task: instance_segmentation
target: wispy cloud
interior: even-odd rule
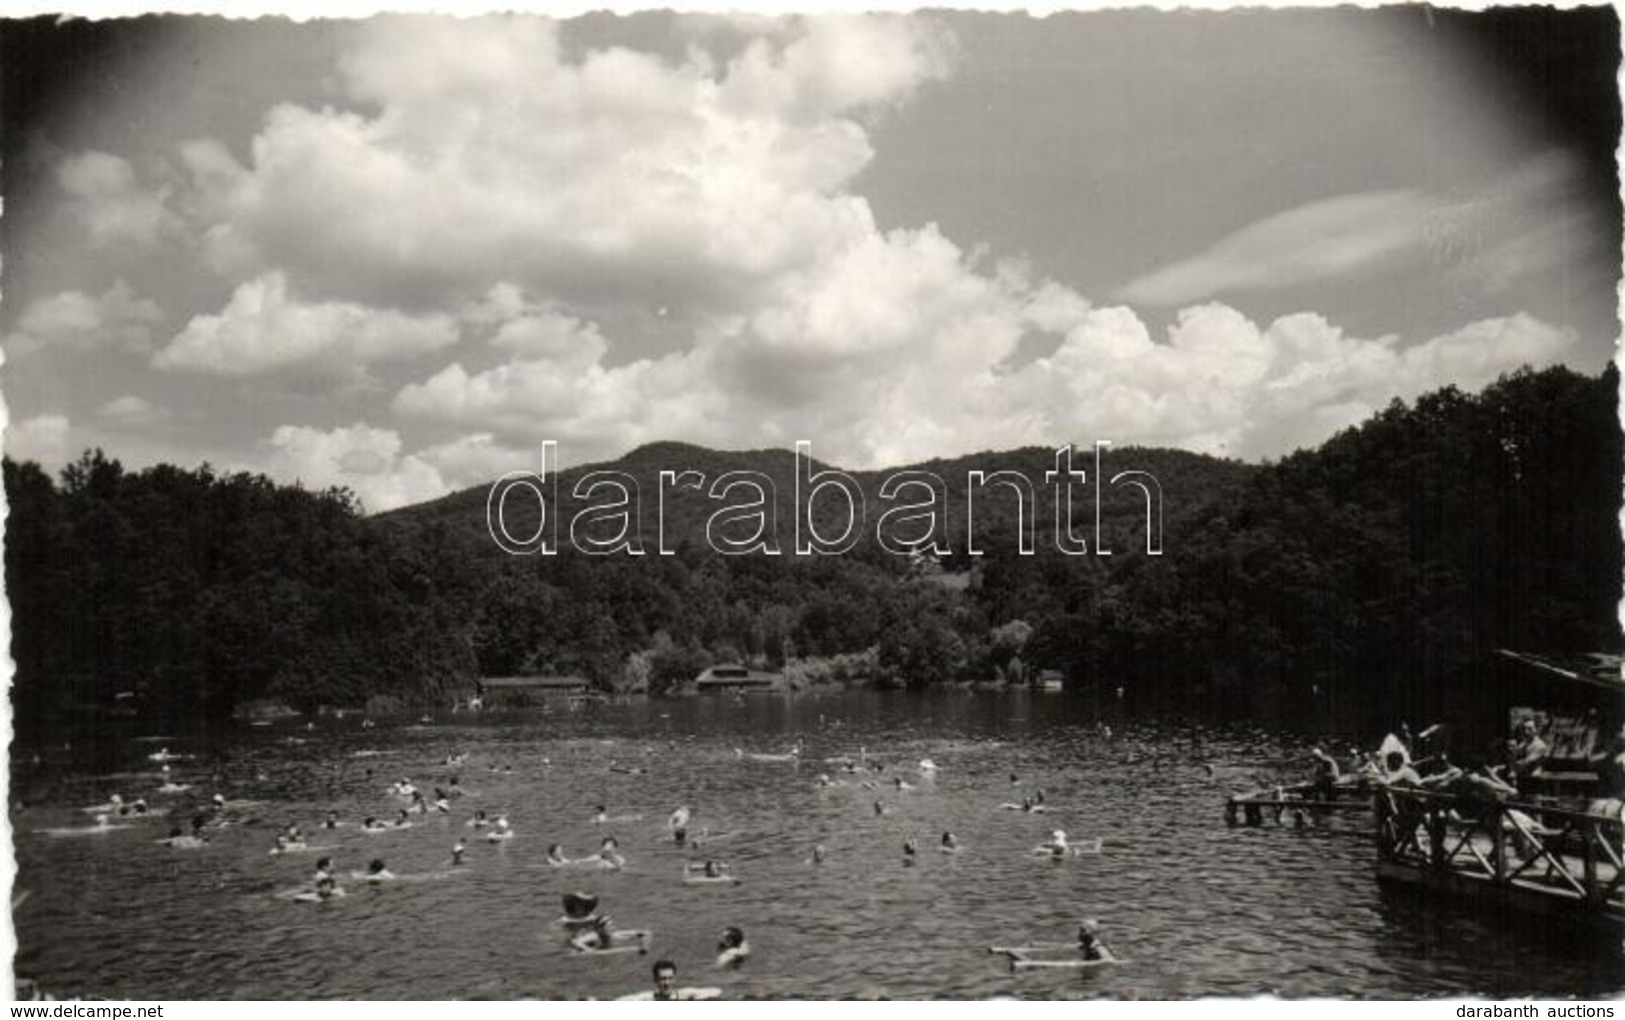
[[[1417,191],[1380,191],[1346,195],[1305,205],[1252,224],[1228,236],[1203,253],[1135,279],[1120,290],[1118,297],[1131,302],[1158,305],[1175,305],[1206,300],[1225,293],[1281,287],[1352,272],[1425,241],[1425,220],[1431,207],[1426,197]]]
[[[1562,152],[1550,151],[1523,162],[1464,195],[1446,197],[1415,190],[1373,191],[1342,195],[1302,205],[1245,226],[1196,255],[1141,276],[1124,285],[1115,296],[1131,303],[1166,306],[1182,305],[1242,292],[1281,288],[1365,272],[1412,251],[1428,251],[1440,262],[1463,266],[1489,290],[1500,290],[1511,278],[1544,271],[1577,254],[1584,232],[1569,202],[1576,178],[1572,160]]]

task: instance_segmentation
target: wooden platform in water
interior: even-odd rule
[[[1378,876],[1380,880],[1409,884],[1481,904],[1513,909],[1563,923],[1625,931],[1625,826],[1620,819],[1549,807],[1466,800],[1446,794],[1384,788],[1373,797],[1377,818]]]

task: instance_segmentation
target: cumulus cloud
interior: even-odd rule
[[[72,290],[31,302],[18,318],[15,329],[0,342],[11,355],[23,355],[49,348],[83,351],[98,348],[116,347],[144,351],[151,345],[153,326],[165,317],[154,301],[136,297],[127,284],[120,280],[98,297]]]
[[[448,491],[448,486],[436,468],[418,456],[401,455],[402,442],[397,432],[360,423],[330,430],[290,425],[278,427],[269,439],[268,472],[284,480],[296,480],[313,490],[343,485],[358,494],[368,512],[378,512],[437,497]]]
[[[334,108],[273,107],[243,154],[200,140],[178,154],[187,183],[158,204],[187,218],[211,267],[239,283],[219,313],[196,315],[152,360],[157,368],[234,378],[364,387],[393,362],[391,412],[443,440],[409,453],[393,428],[280,426],[265,444],[273,475],[354,488],[372,509],[385,509],[538,464],[541,440],[558,439],[566,463],[613,456],[641,442],[674,438],[735,448],[812,440],[819,456],[856,467],[891,465],[968,450],[1103,439],[1266,457],[1321,439],[1387,403],[1447,383],[1475,386],[1522,363],[1549,364],[1573,345],[1571,334],[1523,314],[1478,322],[1435,339],[1354,338],[1315,313],[1256,323],[1211,295],[1349,274],[1411,249],[1455,243],[1486,210],[1441,201],[1412,190],[1343,195],[1288,211],[1237,231],[1203,254],[1128,285],[1135,300],[1185,307],[1165,335],[1155,335],[1130,307],[1106,307],[1020,263],[993,263],[928,224],[886,232],[854,185],[873,157],[873,123],[950,71],[954,46],[924,18],[873,17],[740,20],[723,59],[696,43],[678,60],[616,48],[566,55],[554,23],[527,17],[450,21],[392,17],[366,21],[339,67]],[[1482,202],[1504,212],[1547,184],[1538,168]],[[101,410],[110,421],[148,409],[117,400]],[[1490,260],[1515,272],[1532,257],[1515,250]],[[124,192],[118,167],[98,170]]]
[[[454,344],[458,337],[456,322],[446,314],[413,315],[346,302],[306,302],[292,295],[284,273],[272,272],[238,286],[220,315],[198,315],[153,358],[154,367],[240,378],[279,373],[317,381],[354,384],[367,380],[366,367],[376,362],[416,357]]]
[[[6,455],[17,461],[34,461],[49,469],[56,469],[66,465],[73,457],[70,441],[71,424],[67,417],[59,415],[42,415],[11,423],[5,427],[4,446]]]
[[[89,151],[65,160],[58,168],[58,182],[70,198],[68,208],[86,230],[92,243],[98,246],[126,243],[146,247],[156,244],[165,233],[176,228],[178,220],[166,205],[166,194],[141,187],[129,162],[120,157],[97,151]]]
[[[156,405],[138,395],[126,394],[106,402],[97,409],[97,416],[119,426],[143,426],[167,421],[171,416],[167,408]]]
[[[1214,303],[1184,310],[1163,340],[1155,339],[1136,313],[1125,307],[1088,309],[1053,353],[1008,373],[994,370],[1010,346],[986,338],[1013,335],[1041,297],[990,288],[956,309],[964,321],[933,324],[930,332],[894,349],[809,364],[807,372],[827,375],[799,401],[791,381],[769,390],[740,384],[753,366],[744,332],[710,338],[691,351],[614,368],[595,362],[565,373],[546,359],[519,358],[474,374],[456,365],[401,391],[393,405],[400,414],[467,428],[486,427],[531,450],[543,439],[559,440],[567,462],[608,456],[650,439],[677,437],[724,446],[781,445],[810,438],[821,456],[855,467],[894,465],[957,450],[1101,439],[1178,447],[1236,457],[1275,456],[1319,441],[1368,417],[1395,397],[1409,398],[1450,383],[1476,388],[1525,363],[1541,367],[1557,362],[1576,342],[1574,334],[1522,314],[1489,320],[1404,348],[1398,337],[1356,338],[1316,314],[1289,315],[1261,327],[1230,307]]]
[[[529,471],[540,473],[544,467],[541,447],[510,446],[499,443],[491,433],[478,433],[460,437],[449,442],[433,445],[418,452],[415,456],[438,471],[448,487],[453,490],[487,483],[511,471]]]
[[[681,314],[690,308],[733,311],[748,307],[777,277],[832,257],[875,233],[869,205],[844,190],[874,155],[862,117],[896,103],[948,69],[947,42],[923,20],[875,16],[799,20],[791,39],[760,39],[722,67],[697,49],[679,64],[623,49],[597,50],[571,62],[561,56],[555,23],[536,18],[491,18],[461,21],[391,18],[369,20],[340,70],[349,95],[378,114],[282,105],[269,112],[244,166],[218,146],[194,145],[185,154],[212,264],[227,274],[281,269],[306,293],[334,293],[385,306],[466,301],[500,280],[539,290],[573,308],[637,299]]]

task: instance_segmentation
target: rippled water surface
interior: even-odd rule
[[[728,996],[1057,997],[1612,995],[1625,988],[1625,963],[1606,939],[1538,930],[1519,919],[1465,913],[1378,886],[1366,820],[1350,816],[1313,829],[1225,827],[1224,794],[1249,785],[1249,769],[1302,769],[1305,740],[1255,731],[1112,719],[1109,737],[1087,707],[1063,695],[850,692],[833,695],[642,701],[536,714],[360,730],[352,720],[161,743],[198,758],[172,765],[174,781],[198,784],[188,793],[157,795],[156,741],[121,741],[113,763],[87,767],[85,748],[15,749],[13,827],[23,900],[14,913],[20,947],[15,969],[55,994],[141,998],[425,998],[610,996],[647,988],[650,961],[672,957],[684,985],[721,987]],[[553,926],[564,891],[594,892],[621,927],[654,930],[652,955],[573,956]],[[1013,974],[987,946],[1069,939],[1080,916],[1098,916],[1122,966]],[[406,775],[427,791],[456,774],[469,794],[405,832],[367,836],[355,827],[365,814],[393,817],[400,804],[384,788]],[[275,828],[295,821],[330,850],[348,897],[316,905],[278,897],[307,883],[319,853],[269,856]],[[153,842],[216,790],[249,802],[202,850],[175,850]],[[92,823],[80,808],[117,793],[145,796],[172,815],[102,834],[69,834]],[[552,869],[543,862],[549,843],[585,857],[606,833],[617,836],[630,865],[619,873]],[[448,852],[476,808],[509,813],[518,838],[496,846],[470,838],[466,863],[453,869]],[[708,856],[726,860],[744,883],[734,888],[682,886],[683,862]],[[664,822],[680,803],[694,807],[690,831],[732,834],[697,854],[674,846]],[[754,953],[741,970],[714,969],[715,940],[727,924],[744,928]],[[1102,853],[1055,862],[1028,854],[1057,827],[1075,843],[1102,837]],[[866,752],[887,767],[870,789],[826,759]],[[414,881],[371,887],[348,877],[375,856]],[[1039,787],[1047,794],[1046,816],[999,809]],[[735,753],[782,753],[801,738],[801,763],[752,761]],[[917,865],[905,867],[901,844],[912,835],[922,847]],[[934,849],[946,829],[965,847],[954,857]],[[637,820],[593,824],[596,804]],[[349,824],[333,833],[316,829],[329,809]],[[829,848],[823,865],[807,863],[816,843]]]

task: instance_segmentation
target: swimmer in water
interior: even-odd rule
[[[463,840],[459,838],[454,845],[452,849],[452,864],[455,866],[463,864],[463,859],[466,852],[466,847]]]
[[[912,866],[916,863],[917,855],[917,843],[913,837],[908,837],[903,844],[904,860],[904,866]]]
[[[487,835],[487,841],[494,843],[510,839],[514,835],[506,815],[499,815],[493,828]]]
[[[618,843],[614,837],[606,837],[601,844],[599,858],[607,867],[618,870],[625,866],[626,860],[618,853]]]
[[[445,791],[438,787],[434,790],[436,798],[434,802],[435,809],[442,813],[449,813],[450,808],[449,805],[448,796]]]
[[[338,887],[333,877],[329,875],[322,875],[316,879],[314,889],[317,899],[324,901],[344,895],[343,890]]]
[[[318,883],[324,878],[332,879],[332,861],[330,857],[323,857],[318,860],[315,870],[314,879]]]
[[[687,832],[686,828],[678,827],[673,832],[674,843],[679,847],[685,846],[687,842]]]
[[[651,933],[643,930],[616,931],[611,917],[603,915],[593,920],[590,925],[571,938],[568,943],[571,948],[584,953],[622,948],[635,943],[640,953],[646,953]]]
[[[1109,952],[1098,937],[1099,923],[1096,919],[1087,918],[1080,922],[1078,934],[1078,949],[1081,959],[1087,961],[1097,961],[1109,958]]]
[[[549,865],[555,867],[561,867],[566,866],[572,863],[570,859],[564,856],[561,845],[556,843],[549,846],[547,851],[546,860]]]
[[[1004,954],[1010,958],[1012,965],[1023,962],[1036,962],[1054,966],[1065,966],[1068,962],[1065,958],[1059,959],[1033,961],[1033,957],[1076,951],[1076,956],[1072,963],[1114,962],[1117,958],[1099,937],[1100,922],[1093,918],[1085,918],[1080,922],[1076,942],[1071,944],[1063,943],[1043,943],[1022,947],[995,947],[990,951]]]
[[[478,809],[475,813],[474,817],[466,823],[468,827],[477,828],[485,828],[490,824],[486,813],[483,809]]]
[[[367,872],[360,877],[364,880],[373,883],[391,880],[396,877],[387,867],[382,858],[375,858],[369,864]]]
[[[944,853],[958,853],[961,849],[957,840],[952,832],[944,832],[942,835],[939,850]]]
[[[1063,830],[1056,829],[1052,832],[1050,840],[1034,848],[1032,852],[1035,855],[1046,855],[1058,860],[1067,856],[1070,852],[1066,834]]]
[[[333,830],[339,827],[339,823],[338,816],[336,811],[329,811],[323,823],[323,827],[330,830]]]
[[[410,820],[408,811],[402,808],[399,812],[398,817],[394,824],[394,828],[411,828],[413,824]]]
[[[178,826],[171,828],[167,837],[156,841],[177,849],[197,849],[207,845],[208,841],[206,837],[196,832],[191,835],[185,835]]]
[[[886,813],[886,809],[880,800],[876,800],[873,805],[874,814],[878,817],[883,815]]]
[[[908,791],[914,789],[913,785],[908,783],[900,776],[894,778],[894,784],[897,791],[902,792]]]
[[[363,831],[372,832],[385,831],[389,827],[373,816],[367,816],[364,820],[361,827]]]
[[[807,863],[820,866],[824,861],[827,855],[827,850],[823,844],[818,844],[814,847],[812,856]]]
[[[735,926],[728,926],[723,932],[718,944],[719,953],[715,965],[721,967],[739,966],[749,957],[750,950],[742,929]]]
[[[657,1001],[667,1001],[676,999],[675,983],[676,979],[676,966],[671,960],[662,960],[653,965],[652,974],[655,985],[653,997]]]

